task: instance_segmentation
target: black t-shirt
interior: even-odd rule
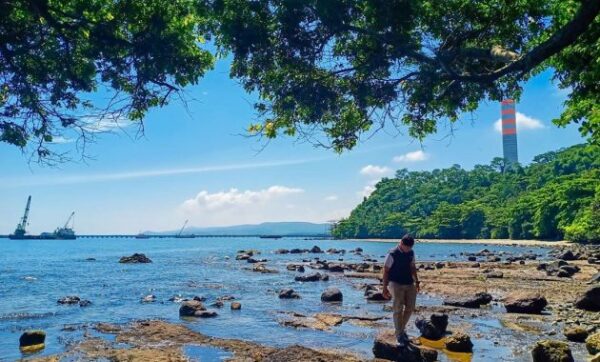
[[[412,275],[411,266],[410,266],[414,259],[414,251],[404,252],[398,248],[392,252],[390,254],[394,260],[390,269],[389,280],[402,285],[412,285],[414,282]]]

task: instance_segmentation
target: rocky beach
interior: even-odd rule
[[[80,323],[66,323],[70,318],[61,319],[62,325],[44,333],[52,342],[42,346],[36,339],[33,347],[22,348],[20,358],[35,361],[87,360],[144,361],[228,360],[241,361],[365,361],[369,360],[428,361],[469,361],[486,360],[541,361],[598,360],[600,324],[600,248],[563,244],[535,249],[484,244],[473,245],[417,244],[418,265],[422,286],[417,309],[409,324],[412,347],[405,349],[397,349],[393,336],[390,303],[383,298],[380,283],[383,254],[390,244],[341,241],[297,240],[292,245],[311,245],[304,248],[277,247],[275,243],[264,243],[258,248],[239,249],[230,255],[212,254],[195,265],[199,268],[209,260],[217,270],[233,270],[247,284],[256,279],[251,290],[229,288],[226,276],[186,282],[188,292],[168,297],[160,288],[148,294],[142,293],[134,304],[126,303],[119,309],[155,306],[160,308],[122,318],[100,313]],[[163,261],[141,251],[105,261],[116,268],[121,265],[124,271],[158,268]],[[58,307],[78,313],[95,308],[99,297],[87,295],[63,295],[55,301]],[[24,318],[12,324],[12,335],[27,333],[28,319]],[[85,265],[103,260],[102,254],[78,261]],[[18,338],[8,342],[4,335],[4,352],[8,343],[18,345]],[[51,339],[52,334],[60,334],[59,339]],[[274,334],[271,340],[264,333]],[[348,342],[360,338],[360,343]]]

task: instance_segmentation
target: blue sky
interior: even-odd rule
[[[228,61],[222,60],[198,85],[187,90],[189,97],[195,99],[186,106],[175,100],[167,107],[150,111],[145,121],[145,137],[136,140],[136,127],[129,127],[106,134],[99,134],[95,143],[88,146],[87,153],[95,158],[85,163],[69,162],[52,169],[28,162],[29,155],[0,142],[0,160],[3,172],[0,176],[0,235],[12,232],[22,214],[27,196],[32,195],[29,231],[35,233],[52,230],[65,222],[71,211],[75,211],[75,230],[79,233],[135,233],[145,230],[177,230],[187,218],[193,226],[230,225],[268,221],[304,221],[323,222],[348,215],[381,177],[391,176],[396,169],[427,170],[459,164],[468,169],[502,155],[501,137],[494,124],[500,117],[500,103],[482,103],[476,112],[467,115],[457,124],[451,138],[447,128],[441,125],[438,134],[430,136],[421,144],[405,135],[398,135],[390,130],[379,132],[363,142],[354,150],[340,155],[285,136],[272,141],[263,149],[263,141],[242,136],[250,123],[254,121],[253,96],[246,93],[238,83],[228,78]],[[527,165],[536,154],[583,142],[575,127],[557,128],[549,121],[560,114],[566,94],[551,83],[550,73],[546,72],[526,83],[521,101],[517,105],[520,161]]]

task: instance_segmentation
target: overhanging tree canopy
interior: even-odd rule
[[[218,44],[234,53],[231,75],[241,79],[246,89],[260,93],[261,101],[255,105],[262,121],[250,130],[273,138],[280,132],[292,135],[312,135],[315,130],[324,131],[334,149],[340,151],[354,147],[361,133],[383,122],[407,125],[411,136],[421,138],[436,131],[436,124],[442,119],[456,121],[461,113],[473,111],[483,99],[500,100],[505,97],[519,97],[522,81],[547,68],[554,68],[554,77],[561,87],[570,89],[571,93],[566,109],[556,123],[563,125],[573,122],[580,123],[580,132],[595,141],[600,140],[600,0],[523,0],[513,1],[491,0],[478,1],[464,0],[433,1],[421,0],[271,0],[267,1],[221,0],[215,2]]]
[[[207,34],[204,8],[195,1],[185,0],[110,1],[105,0],[0,0],[0,140],[22,148],[33,144],[40,159],[48,161],[58,157],[48,146],[67,130],[77,131],[83,146],[97,122],[117,120],[121,117],[141,121],[149,107],[164,105],[172,94],[181,87],[195,82],[213,65],[213,55],[201,47],[202,36]],[[107,100],[92,102],[85,97],[97,91]]]
[[[76,130],[85,142],[90,120],[126,118],[140,122],[149,108],[163,105],[181,88],[198,81],[212,65],[214,57],[202,44],[213,35],[220,52],[233,54],[231,76],[240,79],[246,90],[258,92],[260,99],[255,106],[261,121],[249,130],[272,138],[281,133],[299,136],[325,135],[329,142],[318,140],[340,152],[355,146],[361,134],[384,122],[408,126],[410,135],[419,139],[435,131],[439,120],[456,121],[461,113],[475,110],[480,101],[520,96],[522,82],[550,67],[558,84],[571,92],[558,124],[579,123],[581,133],[595,142],[600,142],[600,0],[484,0],[480,1],[460,0],[434,1],[416,0],[182,0],[162,1],[96,0],[0,0],[0,141],[22,148],[33,145],[42,160],[54,155],[47,146],[67,130]],[[108,100],[90,102],[89,95],[100,92]]]

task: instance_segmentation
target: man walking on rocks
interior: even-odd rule
[[[395,334],[400,347],[406,346],[409,342],[405,329],[411,315],[415,308],[417,294],[420,289],[420,283],[418,279],[413,248],[415,242],[413,237],[407,234],[403,237],[398,245],[390,251],[385,259],[383,277],[383,294],[386,299],[393,298],[393,317],[395,329]]]

